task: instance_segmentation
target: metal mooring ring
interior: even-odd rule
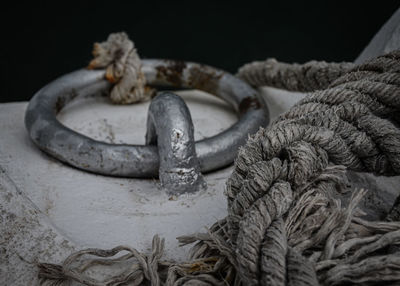
[[[110,90],[111,84],[104,79],[105,70],[90,70],[82,69],[63,76],[47,85],[37,92],[30,101],[25,116],[25,124],[31,138],[40,149],[58,159],[75,167],[88,171],[100,174],[127,177],[157,177],[160,163],[158,150],[156,145],[143,145],[111,144],[95,140],[71,130],[59,122],[56,117],[57,113],[69,102],[78,96],[89,96]],[[260,126],[266,126],[269,120],[267,107],[258,97],[256,90],[238,78],[226,72],[207,66],[195,63],[177,61],[148,59],[142,61],[142,68],[148,84],[155,87],[172,87],[198,89],[215,95],[227,101],[239,115],[239,121],[226,130],[214,136],[196,142],[195,147],[200,166],[201,172],[208,172],[231,164],[236,156],[239,147],[243,145],[247,139],[249,134],[255,133]]]

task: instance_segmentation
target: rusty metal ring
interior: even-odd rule
[[[40,149],[58,159],[75,167],[88,171],[100,174],[127,177],[157,177],[160,163],[157,146],[151,145],[110,144],[92,139],[68,128],[59,122],[56,117],[57,113],[69,102],[78,96],[89,96],[109,90],[111,84],[104,79],[105,70],[90,70],[82,69],[63,76],[47,85],[37,92],[30,101],[25,116],[25,125],[32,140]],[[196,151],[202,172],[208,172],[228,165],[232,163],[240,146],[244,144],[250,134],[255,133],[260,126],[266,126],[269,120],[267,107],[258,97],[257,91],[243,81],[228,73],[211,67],[195,63],[165,60],[149,60],[142,60],[142,68],[148,84],[155,87],[174,87],[198,89],[211,93],[227,101],[239,115],[239,120],[232,126],[219,134],[196,142]]]

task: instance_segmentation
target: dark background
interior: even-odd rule
[[[2,54],[3,60],[1,92],[0,102],[29,100],[37,90],[50,81],[63,74],[85,66],[91,59],[92,44],[97,41],[104,41],[111,32],[126,31],[134,41],[142,58],[168,58],[200,62],[224,69],[234,73],[243,63],[274,57],[281,61],[294,62],[303,62],[313,59],[331,61],[353,61],[388,18],[395,12],[399,5],[399,1],[349,1],[338,3],[338,1],[283,1],[265,2],[239,1],[187,1],[183,2],[125,1],[82,1],[75,3],[68,1],[52,1],[47,2],[31,1],[2,11],[12,18],[6,24],[6,38],[2,45],[6,50]]]

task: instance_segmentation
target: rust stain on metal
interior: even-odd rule
[[[195,66],[190,69],[189,74],[189,83],[190,87],[201,90],[211,93],[215,93],[217,91],[220,78],[223,76],[223,72],[214,69],[203,65]]]
[[[157,73],[157,78],[165,80],[173,86],[180,87],[186,86],[192,88],[214,93],[217,91],[220,78],[222,77],[224,73],[213,68],[209,67],[205,65],[199,65],[187,66],[185,62],[181,61],[169,60],[165,60],[166,65],[160,65],[156,67]],[[188,73],[188,78],[185,80],[183,72],[186,68]]]
[[[113,72],[112,73],[111,69],[106,69],[105,77],[107,81],[108,80],[111,83],[115,84],[116,83],[120,80],[116,78],[115,79]]]
[[[252,97],[247,97],[242,100],[239,105],[239,110],[240,114],[242,114],[246,112],[250,109],[259,109],[261,108],[261,104],[257,98],[256,96]]]
[[[186,63],[182,61],[172,60],[166,60],[165,63],[167,64],[166,66],[162,65],[156,67],[157,73],[157,78],[161,78],[164,79],[170,83],[174,86],[182,86],[182,73],[183,71],[186,67]]]
[[[55,105],[55,110],[57,114],[64,106],[66,101],[65,97],[59,97],[59,99],[58,97]]]
[[[57,113],[61,111],[61,110],[66,104],[67,103],[74,99],[78,95],[76,91],[74,90],[73,89],[70,93],[64,96],[58,97],[56,102],[55,105],[55,112]]]

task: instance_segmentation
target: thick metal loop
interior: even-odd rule
[[[182,98],[170,92],[165,92],[156,96],[152,101],[149,107],[147,123],[146,144],[158,146],[158,152],[160,160],[159,176],[162,187],[170,194],[178,194],[190,192],[195,192],[206,185],[200,170],[200,165],[196,154],[194,136],[194,129],[189,109]]]
[[[63,125],[57,120],[56,115],[66,104],[78,96],[89,96],[109,90],[111,84],[104,79],[105,70],[89,70],[83,69],[63,76],[47,85],[37,92],[30,102],[25,115],[25,124],[31,138],[40,149],[62,161],[78,168],[99,174],[128,177],[157,177],[160,163],[157,147],[149,145],[110,144],[94,140],[70,129]],[[239,115],[239,121],[223,132],[214,136],[196,142],[196,151],[202,172],[208,172],[231,164],[236,156],[239,147],[243,145],[250,134],[255,133],[260,126],[268,125],[268,111],[264,103],[260,101],[255,90],[244,82],[230,74],[214,68],[200,64],[166,60],[142,60],[142,69],[149,85],[157,87],[163,86],[198,89],[211,93],[227,101]]]

